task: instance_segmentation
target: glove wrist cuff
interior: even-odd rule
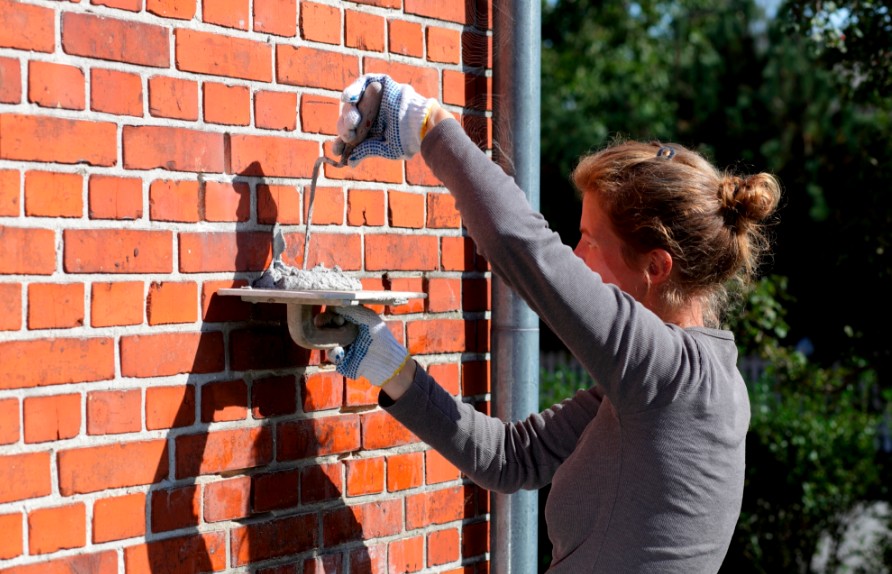
[[[403,89],[402,99],[400,103],[399,130],[403,156],[409,158],[418,153],[421,147],[422,129],[427,118],[436,100],[432,98],[425,98],[417,94],[411,86],[406,85]]]

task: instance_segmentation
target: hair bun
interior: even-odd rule
[[[751,224],[765,220],[775,211],[780,197],[780,188],[776,179],[769,174],[760,173],[755,175],[743,177],[732,175],[725,175],[722,179],[720,184],[719,197],[722,213],[727,225],[733,228],[739,233],[745,233]]]

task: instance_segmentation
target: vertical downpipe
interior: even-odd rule
[[[494,53],[493,64],[494,159],[514,178],[535,210],[539,208],[541,5],[539,1],[493,0]],[[538,410],[539,378],[539,323],[536,314],[499,278],[493,276],[492,347],[493,414],[506,422],[519,420]],[[521,491],[511,495],[492,493],[491,566],[493,574],[535,574],[538,564],[538,491]]]

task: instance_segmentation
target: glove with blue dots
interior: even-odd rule
[[[355,340],[345,349],[338,348],[328,354],[329,360],[334,363],[338,372],[352,379],[363,377],[376,386],[382,386],[396,375],[409,360],[409,354],[406,348],[399,344],[380,317],[369,308],[362,306],[330,308],[333,312],[344,317],[358,326],[358,334]]]
[[[362,76],[345,89],[341,96],[342,106],[337,125],[338,138],[334,143],[333,153],[340,155],[344,150],[347,142],[353,142],[356,137],[357,128],[363,121],[357,105],[370,83],[379,82],[382,86],[382,99],[375,124],[371,129],[366,139],[356,145],[348,159],[349,166],[354,166],[366,157],[377,156],[392,159],[409,159],[420,151],[421,141],[421,130],[435,102],[435,99],[422,97],[409,84],[401,84],[384,74]]]

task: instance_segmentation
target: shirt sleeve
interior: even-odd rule
[[[473,406],[451,395],[436,383],[422,368],[417,367],[411,387],[396,401],[391,401],[383,391],[379,396],[381,406],[422,440],[435,449],[476,483],[486,489],[508,493],[523,489],[537,489],[549,483],[558,467],[573,451],[581,434],[596,414],[601,403],[601,395],[597,388],[577,392],[574,397],[521,421],[506,423],[477,411]]]
[[[422,141],[422,154],[435,176],[441,180],[453,195],[465,225],[478,250],[489,262],[494,272],[526,301],[602,386],[619,413],[640,411],[668,404],[701,376],[700,358],[695,340],[681,328],[664,323],[660,318],[615,286],[604,283],[549,227],[543,216],[531,208],[525,196],[512,179],[468,138],[457,121],[449,120],[438,123]]]

